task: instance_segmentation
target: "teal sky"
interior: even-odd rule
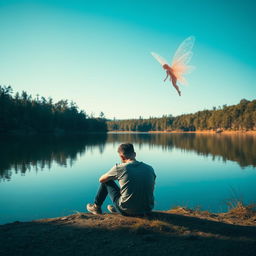
[[[73,100],[89,114],[93,113],[97,116],[102,110],[108,118],[131,118],[155,116],[166,114],[178,115],[184,113],[189,113],[225,104],[236,104],[243,98],[251,100],[256,98],[256,35],[255,24],[256,1],[241,1],[216,0],[152,1],[110,1],[96,1],[36,0],[30,1],[0,0],[0,85],[12,85],[15,92],[24,90],[33,95],[52,97],[54,101],[61,99]],[[150,56],[151,51],[157,52],[171,62],[172,56],[180,42],[190,35],[195,35],[196,41],[191,64],[196,66],[196,71],[186,76],[189,86],[180,86],[182,94],[180,98],[169,82],[164,83],[165,73],[159,64]]]

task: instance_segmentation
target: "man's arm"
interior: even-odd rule
[[[114,180],[117,179],[118,174],[117,171],[117,163],[113,168],[106,173],[102,175],[99,179],[100,184],[101,183],[104,183],[110,180]]]
[[[110,176],[109,177],[108,173],[103,174],[99,179],[99,182],[102,183],[104,183],[114,178]]]

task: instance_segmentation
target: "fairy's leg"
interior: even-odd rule
[[[173,85],[177,91],[179,95],[180,97],[181,95],[181,93],[178,86],[177,85],[177,78],[175,76],[171,76],[171,80]]]

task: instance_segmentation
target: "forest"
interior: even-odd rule
[[[25,91],[13,95],[13,89],[9,86],[0,86],[0,133],[26,134],[49,133],[54,133],[58,134],[72,132],[106,132],[107,130],[106,120],[103,113],[97,118],[87,115],[83,110],[79,110],[75,102],[65,100],[61,100],[55,103],[53,102],[52,98],[38,97],[34,98]]]
[[[138,131],[142,132],[153,131],[182,131],[219,130],[235,130],[233,131],[242,130],[246,131],[251,130],[256,130],[256,100],[249,101],[245,99],[242,99],[239,104],[234,105],[230,106],[224,105],[221,107],[215,108],[214,106],[212,110],[205,110],[190,114],[186,114],[180,115],[175,117],[171,115],[165,115],[159,118],[153,117],[146,119],[141,118],[137,119],[117,120],[112,120],[107,122],[108,130],[111,131]]]
[[[205,110],[194,113],[180,115],[175,117],[171,115],[165,115],[161,117],[151,117],[146,119],[141,117],[139,119],[115,120],[107,121],[102,112],[98,118],[87,115],[85,111],[79,109],[76,103],[64,99],[54,103],[52,98],[39,97],[38,95],[34,98],[25,91],[13,95],[13,89],[9,86],[0,86],[0,133],[28,134],[39,133],[55,133],[80,132],[84,133],[90,132],[125,131],[138,131],[142,132],[155,131],[189,131],[212,130],[228,130],[241,131],[256,130],[256,100],[251,101],[243,99],[236,105],[229,106],[225,105],[217,108],[215,107],[211,110]]]

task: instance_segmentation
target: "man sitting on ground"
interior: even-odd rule
[[[108,205],[107,208],[111,213],[116,212],[129,216],[142,215],[150,212],[154,206],[154,198],[153,194],[155,181],[156,176],[152,167],[142,162],[140,162],[135,159],[136,155],[133,145],[129,143],[123,143],[118,148],[118,152],[122,162],[121,164],[115,166],[106,173],[100,177],[99,182],[101,183],[93,204],[87,204],[87,210],[94,214],[102,214],[101,206],[107,197],[108,193],[114,205]],[[120,187],[116,184],[114,180],[118,180]]]

